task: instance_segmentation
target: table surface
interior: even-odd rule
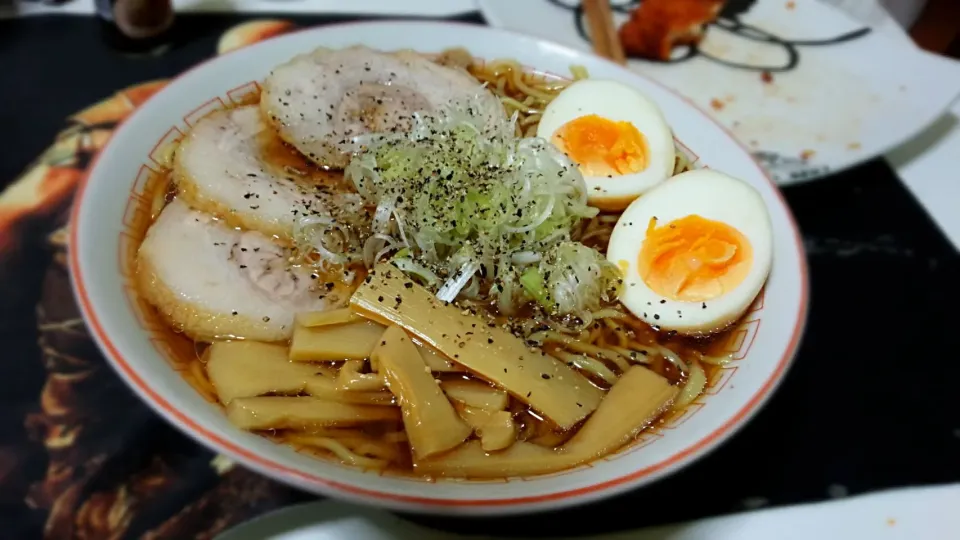
[[[541,536],[587,534],[683,520],[765,506],[820,500],[886,488],[960,481],[960,393],[955,391],[960,365],[953,359],[960,298],[960,256],[884,160],[879,160],[816,182],[783,190],[802,230],[810,262],[812,295],[810,321],[796,363],[770,402],[747,427],[711,455],[665,480],[615,499],[544,517],[472,520],[411,516],[416,522],[460,532]],[[55,207],[12,213],[0,203],[0,341],[4,345],[0,373],[0,521],[11,538],[48,537],[208,538],[227,527],[274,508],[312,497],[224,463],[154,415],[120,383],[82,329],[62,261],[65,246],[55,233],[63,224],[69,198]],[[173,76],[214,53],[220,34],[252,16],[189,14],[177,18],[184,40],[163,56],[143,60],[119,56],[104,48],[94,19],[48,15],[0,22],[0,62],[11,82],[0,86],[0,121],[7,133],[0,159],[0,185],[11,183],[50,143],[69,115],[131,84]],[[304,26],[347,17],[284,16]],[[466,14],[458,19],[482,24],[478,14]]]

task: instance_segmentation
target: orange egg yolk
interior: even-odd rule
[[[704,218],[698,215],[689,215],[659,226],[655,217],[650,220],[638,258],[638,272],[649,288],[659,295],[678,301],[697,302],[715,299],[732,290],[744,280],[750,270],[753,254],[750,242],[739,230],[725,223]]]
[[[551,142],[578,164],[582,173],[587,176],[617,176],[639,172],[647,167],[648,153],[645,137],[633,124],[623,121],[614,121],[593,114],[576,118],[561,126],[552,136]]]

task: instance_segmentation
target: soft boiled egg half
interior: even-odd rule
[[[676,152],[671,131],[659,108],[645,96],[633,88],[614,81],[586,79],[574,83],[562,91],[545,109],[538,127],[537,136],[551,142],[577,164],[587,184],[589,204],[606,210],[621,210],[640,195],[670,177],[674,171]]]
[[[625,286],[619,299],[632,313],[657,329],[685,334],[704,335],[722,330],[740,318],[761,290],[770,271],[772,262],[772,228],[766,205],[758,192],[746,183],[718,172],[704,169],[681,173],[637,199],[623,212],[614,229],[607,250],[607,259],[619,266],[624,275]]]

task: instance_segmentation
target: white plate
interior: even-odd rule
[[[780,194],[749,155],[717,125],[670,90],[602,59],[534,38],[474,25],[381,22],[329,26],[282,36],[214,58],[174,80],[127,119],[98,158],[76,195],[71,230],[71,271],[78,302],[99,345],[126,382],[155,410],[198,441],[264,474],[306,490],[359,502],[406,510],[467,514],[512,513],[570,505],[605,497],[654,481],[697,459],[731,435],[758,410],[781,379],[794,354],[805,322],[807,302],[807,268],[797,228]],[[618,80],[642,90],[661,107],[677,138],[700,157],[696,162],[741,178],[758,189],[770,211],[774,242],[774,264],[765,290],[727,346],[737,359],[719,372],[717,382],[700,401],[687,408],[685,414],[620,453],[573,470],[551,475],[483,482],[444,480],[429,483],[415,478],[381,475],[315,459],[231,426],[219,408],[210,405],[170,367],[168,343],[152,311],[138,299],[134,282],[133,255],[143,234],[146,217],[142,200],[145,179],[165,149],[203,115],[244,97],[275,66],[318,46],[341,47],[361,43],[384,50],[413,48],[427,53],[461,45],[482,58],[512,57],[546,72],[564,73],[571,64],[586,65],[595,76]]]
[[[954,511],[960,504],[960,483],[949,486],[894,490],[840,500],[778,508],[699,520],[687,523],[588,537],[594,540],[772,540],[844,540],[857,539],[882,540],[954,540],[960,527],[960,516]],[[385,513],[329,501],[322,501],[281,509],[238,526],[219,536],[216,540],[320,540],[346,538],[374,540],[488,540],[484,537],[455,535],[427,529]]]
[[[915,135],[939,118],[960,93],[960,63],[921,51],[895,32],[874,30],[830,6],[814,0],[742,0],[729,2],[725,14],[709,28],[698,50],[677,50],[670,64],[631,59],[629,67],[678,91],[722,124],[750,150],[779,184],[784,185],[820,177],[878,156]],[[580,0],[478,0],[485,17],[491,25],[541,37],[585,51],[591,46],[578,30]],[[617,23],[626,21],[629,8],[639,3],[632,0],[612,0],[619,11]],[[761,80],[764,71],[771,73],[772,82]]]
[[[393,0],[353,0],[346,2],[339,0],[233,0],[229,2],[212,2],[204,0],[171,0],[176,13],[244,13],[341,15],[446,17],[473,11],[475,7],[473,0],[404,0],[400,2]],[[23,2],[13,6],[0,5],[0,19],[7,17],[53,14],[92,15],[96,13],[96,0],[71,0],[65,3]]]

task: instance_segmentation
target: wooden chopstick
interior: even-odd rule
[[[608,0],[583,0],[584,12],[589,24],[590,32],[593,43],[594,52],[599,55],[622,65],[626,64],[626,57],[614,22],[612,9]]]

